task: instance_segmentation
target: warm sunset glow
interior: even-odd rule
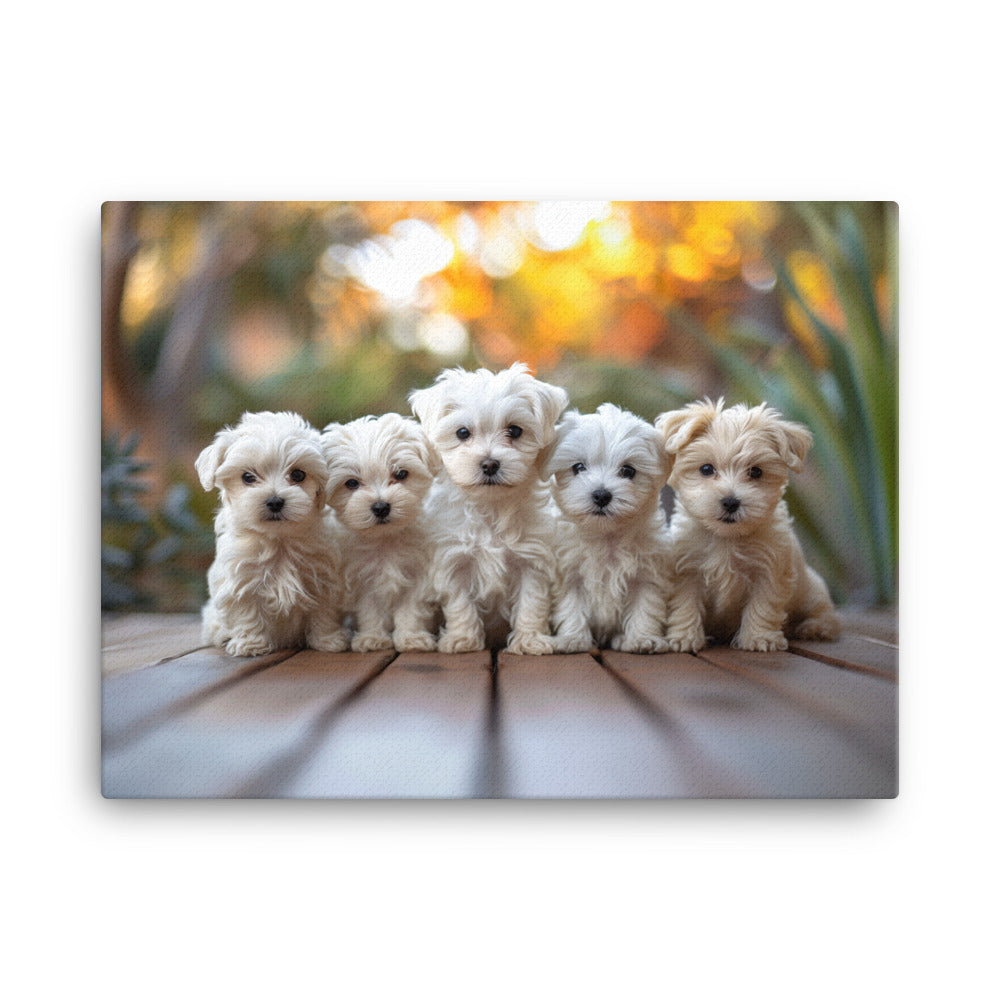
[[[666,249],[666,261],[671,272],[679,278],[694,283],[706,281],[712,274],[711,266],[700,251],[694,247],[686,244],[674,243]]]
[[[623,358],[640,359],[666,351],[666,315],[672,306],[719,297],[726,303],[778,293],[778,278],[762,247],[781,217],[779,204],[748,202],[630,202],[551,200],[535,202],[444,202],[279,203],[268,209],[301,219],[322,218],[332,237],[319,254],[303,292],[314,316],[316,342],[335,354],[361,341],[371,329],[381,328],[396,350],[458,359],[474,346],[490,352],[502,343],[511,355],[558,360],[564,356],[617,350]],[[199,244],[191,218],[183,217],[174,243],[147,241],[133,261],[121,307],[126,328],[140,328],[169,297],[185,272],[199,265]],[[814,313],[838,330],[845,322],[836,295],[819,258],[801,249],[787,256],[789,273]],[[248,332],[255,327],[242,323],[244,346],[233,352],[244,375],[260,372],[288,357],[284,341]],[[824,360],[806,313],[781,295],[777,311],[816,365]],[[242,207],[245,217],[263,207]]]
[[[566,352],[588,351],[613,340],[631,358],[656,352],[664,327],[661,316],[674,300],[686,302],[702,294],[707,283],[738,282],[744,294],[769,294],[776,286],[776,276],[762,256],[758,242],[779,217],[771,207],[739,202],[622,202],[555,200],[535,202],[423,203],[360,203],[349,209],[372,228],[358,240],[330,244],[319,260],[310,296],[339,344],[346,333],[340,316],[359,307],[348,294],[350,287],[372,294],[368,308],[373,314],[416,309],[421,316],[448,316],[457,326],[426,322],[420,329],[436,331],[418,338],[414,323],[393,321],[393,341],[400,349],[457,352],[460,345],[503,339],[517,355],[558,358]]]

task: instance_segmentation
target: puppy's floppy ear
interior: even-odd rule
[[[412,411],[422,425],[430,430],[448,413],[448,398],[456,384],[460,384],[469,375],[462,367],[441,370],[430,387],[412,390],[408,396]]]
[[[439,418],[441,405],[442,393],[439,385],[435,384],[427,388],[414,390],[409,393],[408,401],[415,416],[426,427],[433,426]]]
[[[672,474],[674,466],[676,462],[676,454],[667,450],[665,439],[661,437],[659,455],[662,463],[663,475],[668,480]]]
[[[331,454],[344,445],[349,439],[349,435],[346,430],[345,425],[339,423],[333,422],[324,427],[320,438],[321,450],[329,463]]]
[[[533,409],[538,417],[542,430],[543,437],[542,441],[543,445],[549,443],[555,431],[556,422],[567,406],[569,401],[568,393],[563,388],[540,381],[536,379],[533,383]]]
[[[699,402],[691,403],[681,409],[662,413],[655,419],[654,426],[664,439],[664,446],[668,456],[674,456],[693,440],[706,432],[723,408],[725,400],[721,399],[716,403],[706,399]]]
[[[443,467],[439,454],[432,444],[427,434],[421,426],[417,424],[416,431],[416,437],[419,453],[422,461],[433,477],[439,475]]]
[[[397,435],[404,436],[413,446],[418,459],[427,469],[432,476],[436,476],[443,468],[437,451],[431,443],[429,436],[423,426],[415,419],[397,414],[390,414],[383,418],[391,421],[392,432]]]
[[[333,492],[336,480],[333,473],[338,461],[342,459],[341,450],[350,440],[350,434],[345,425],[334,422],[329,424],[323,429],[320,439],[320,448],[327,465],[327,479],[325,485],[325,497],[329,504]]]
[[[216,486],[215,475],[222,463],[226,452],[238,435],[237,430],[227,427],[217,433],[212,444],[206,447],[196,459],[195,466],[201,485],[205,491],[210,491]]]
[[[537,463],[542,481],[547,481],[556,471],[551,465],[558,447],[565,438],[578,424],[580,415],[577,410],[564,412],[555,428],[552,440],[539,451]]]
[[[809,429],[801,424],[781,419],[775,422],[774,430],[780,456],[792,472],[797,473],[802,471],[805,457],[813,443],[813,436]]]

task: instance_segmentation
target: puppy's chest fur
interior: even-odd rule
[[[760,572],[758,554],[754,547],[720,541],[709,536],[703,553],[699,570],[701,595],[706,607],[712,614],[725,616],[738,612],[746,602],[752,589],[754,577]]]
[[[476,517],[466,524],[467,542],[450,551],[446,560],[452,574],[468,580],[469,590],[488,604],[505,604],[527,565],[534,563],[539,554],[539,544],[537,540],[512,527],[504,529],[481,517]]]
[[[307,533],[287,538],[219,533],[217,555],[209,574],[210,589],[221,609],[231,605],[249,604],[261,609],[271,619],[287,619],[291,622],[299,622],[316,609],[321,601],[329,600],[335,588],[328,526],[320,521]]]
[[[677,516],[681,530],[675,535],[673,559],[677,585],[697,588],[709,627],[729,632],[738,627],[741,613],[755,589],[764,581],[780,590],[787,590],[790,598],[794,584],[794,565],[790,559],[786,537],[770,523],[752,535],[736,538],[721,538],[703,528],[681,511]]]
[[[425,587],[430,566],[430,551],[428,539],[423,525],[410,524],[403,530],[383,534],[377,527],[363,533],[347,533],[342,542],[345,555],[345,577],[351,602],[355,602],[360,595],[377,591],[385,603],[394,604],[412,589]]]
[[[640,536],[589,536],[580,532],[573,525],[563,524],[557,550],[560,588],[573,591],[586,607],[589,618],[596,623],[602,623],[608,628],[620,628],[624,614],[640,587],[663,584],[663,569],[667,548],[666,529],[657,530],[655,526]]]
[[[551,530],[551,518],[526,496],[525,508],[499,511],[481,510],[476,504],[467,502],[453,491],[443,492],[445,500],[435,512],[434,562],[438,587],[460,586],[472,596],[489,604],[505,603],[527,568],[553,575],[554,559],[548,534]]]

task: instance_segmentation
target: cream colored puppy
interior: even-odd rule
[[[541,452],[554,438],[556,421],[569,400],[563,389],[535,379],[522,363],[497,373],[454,369],[442,372],[432,386],[411,392],[410,403],[442,461],[446,475],[436,482],[429,496],[434,543],[433,586],[443,605],[445,624],[437,648],[448,653],[499,647],[505,643],[510,653],[543,654],[556,650],[549,626],[555,565],[552,549],[554,522],[547,509],[548,493],[541,480]]]
[[[823,579],[806,564],[783,497],[791,473],[800,471],[813,437],[803,425],[784,420],[778,412],[764,403],[751,409],[742,404],[725,409],[723,400],[698,402],[659,416],[655,424],[675,461],[669,481],[677,497],[671,520],[672,577],[668,627],[669,647],[677,651],[695,651],[704,647],[709,636],[740,649],[766,651],[787,649],[787,637],[836,639],[840,624]]]
[[[354,618],[356,631],[351,644],[352,650],[364,652],[392,648],[399,650],[434,650],[436,643],[432,630],[434,610],[429,594],[431,546],[423,501],[440,466],[422,428],[415,420],[391,413],[378,417],[370,416],[344,424],[329,424],[323,432],[323,447],[330,470],[330,503],[346,531],[344,539],[344,570],[347,608]]]
[[[321,449],[319,432],[295,413],[246,413],[235,427],[224,427],[198,457],[195,467],[204,490],[218,489],[221,503],[215,520],[216,554],[208,574],[209,599],[203,610],[203,640],[238,656],[259,655],[279,649],[304,646],[325,651],[347,650],[350,638],[341,623],[341,584],[333,515],[326,510],[327,465]]]
[[[553,620],[559,652],[586,652],[596,645],[640,654],[666,651],[666,570],[668,546],[666,516],[658,500],[670,470],[662,439],[651,424],[607,402],[593,414],[566,413],[561,420],[546,468],[553,477],[553,497],[560,511],[556,545],[558,584]]]

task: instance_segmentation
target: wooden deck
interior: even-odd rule
[[[835,643],[796,643],[788,653],[760,654],[713,646],[698,655],[639,656],[603,651],[598,655],[523,657],[506,654],[332,654],[287,651],[244,660],[201,646],[195,616],[111,615],[103,620],[103,704],[102,791],[106,797],[410,798],[893,797],[897,791],[897,637],[895,613],[852,612],[844,638]]]

